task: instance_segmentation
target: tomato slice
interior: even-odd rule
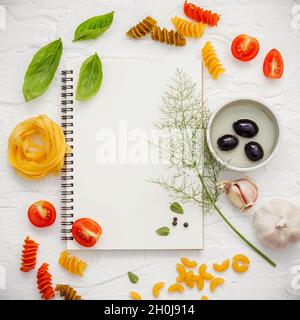
[[[56,218],[56,212],[55,208],[50,202],[42,200],[41,200],[32,204],[28,209],[28,217],[30,221],[34,226],[39,227],[46,227],[51,225],[55,222]]]
[[[253,37],[249,36],[245,34],[241,34],[236,37],[232,42],[231,48],[232,54],[236,59],[243,61],[249,61],[255,58],[259,51],[259,43],[257,39]]]
[[[284,69],[284,64],[282,56],[278,50],[274,49],[272,49],[266,56],[263,65],[263,71],[265,76],[269,78],[271,78],[278,79],[282,77]]]
[[[102,229],[98,223],[91,219],[87,218],[81,218],[77,220],[73,223],[72,229],[72,233],[75,240],[81,245],[86,247],[90,247],[94,246],[102,233]]]

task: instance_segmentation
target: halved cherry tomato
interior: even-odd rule
[[[28,208],[28,217],[30,221],[34,226],[39,227],[46,227],[51,225],[55,222],[56,218],[56,212],[55,208],[51,203],[47,201],[42,200],[34,203]]]
[[[98,223],[91,219],[87,218],[82,218],[75,221],[72,227],[72,233],[75,240],[81,245],[86,247],[90,247],[94,246],[102,233],[102,229]]]
[[[284,64],[283,59],[279,51],[275,49],[272,49],[267,55],[264,61],[263,66],[263,71],[265,76],[271,78],[277,79],[281,78],[284,68]]]
[[[249,61],[255,58],[259,51],[259,43],[257,39],[253,37],[249,36],[245,34],[242,34],[238,36],[232,41],[231,49],[233,56],[237,59],[243,61]]]

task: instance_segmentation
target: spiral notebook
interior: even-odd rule
[[[178,216],[177,226],[172,225],[174,214],[169,209],[172,199],[160,187],[149,182],[151,178],[166,176],[170,174],[159,160],[156,149],[149,143],[155,134],[153,123],[161,118],[160,108],[162,95],[178,68],[182,69],[200,84],[200,74],[201,62],[189,60],[171,62],[160,60],[147,61],[143,60],[102,60],[103,70],[103,81],[99,93],[86,103],[75,99],[75,89],[81,63],[72,63],[72,67],[62,71],[62,125],[67,141],[73,148],[73,153],[66,155],[61,181],[62,187],[62,204],[61,211],[62,239],[67,241],[67,249],[77,250],[85,249],[76,243],[71,234],[72,223],[82,217],[92,218],[101,225],[103,232],[98,242],[92,249],[98,250],[173,249],[203,249],[203,216],[200,208],[184,205],[185,213]],[[170,227],[170,235],[160,237],[155,230],[164,226]],[[188,229],[183,226],[184,222],[188,223]]]

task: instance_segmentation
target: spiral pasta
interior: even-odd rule
[[[217,26],[218,22],[220,18],[220,15],[216,13],[212,13],[212,11],[201,8],[192,3],[188,3],[187,0],[185,0],[184,7],[184,12],[186,16],[198,22],[201,22],[210,26]]]
[[[60,256],[59,263],[61,266],[71,273],[75,274],[76,275],[83,276],[83,274],[87,266],[87,264],[85,261],[81,260],[80,260],[75,256],[71,256],[67,251],[63,251]]]
[[[37,286],[41,295],[43,299],[48,300],[54,297],[55,295],[54,288],[53,290],[52,283],[52,277],[50,273],[48,271],[49,264],[45,263],[43,263],[41,267],[38,269],[37,276]]]
[[[127,31],[127,35],[130,37],[137,39],[138,39],[145,36],[146,34],[150,33],[153,28],[157,23],[157,21],[150,16],[148,16],[139,23]]]
[[[172,18],[172,22],[176,30],[181,34],[187,37],[201,38],[204,32],[205,28],[205,24],[198,22],[199,23],[194,23],[181,18],[177,16],[176,16]]]
[[[185,46],[186,44],[186,40],[184,36],[176,31],[172,30],[170,30],[170,31],[164,28],[162,29],[159,27],[155,26],[152,31],[152,39],[156,41],[160,41],[161,43],[165,43],[170,45],[181,46]]]
[[[8,159],[11,165],[21,177],[32,179],[40,179],[46,176],[51,172],[57,176],[64,165],[64,156],[66,152],[70,152],[70,148],[67,145],[62,128],[48,117],[45,115],[38,115],[40,116],[30,118],[20,123],[15,127],[10,136],[8,142]]]
[[[202,50],[202,57],[204,65],[206,66],[209,72],[215,80],[219,77],[219,75],[225,71],[210,41],[207,41],[205,45]]]
[[[55,288],[55,291],[59,291],[61,297],[64,297],[65,300],[82,300],[80,295],[78,295],[76,290],[74,290],[71,286],[67,285],[57,284]]]
[[[23,272],[28,272],[36,267],[36,256],[39,244],[32,240],[27,236],[24,241],[24,243],[22,253],[22,258],[20,270]]]

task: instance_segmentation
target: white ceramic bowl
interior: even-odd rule
[[[207,138],[208,145],[211,152],[217,161],[224,165],[229,169],[236,171],[249,171],[257,169],[263,166],[272,159],[279,146],[281,131],[278,118],[273,111],[262,102],[250,99],[237,99],[229,102],[217,109],[215,113],[210,118],[208,123]],[[260,137],[249,139],[239,137],[240,143],[236,150],[227,152],[221,151],[217,148],[216,139],[217,141],[216,135],[231,134],[235,134],[231,124],[239,118],[244,118],[251,119],[260,124],[259,125],[260,129],[259,133]],[[263,159],[258,162],[252,162],[245,157],[243,146],[249,140],[257,141],[261,143],[261,139],[264,143],[263,148],[268,150]],[[270,140],[270,144],[266,142]],[[247,111],[249,114],[247,117]]]

